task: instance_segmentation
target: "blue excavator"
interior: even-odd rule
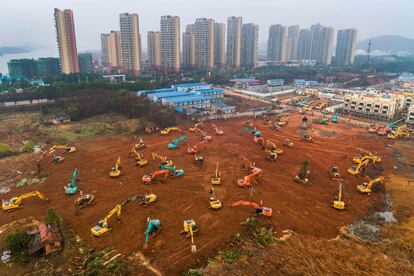
[[[145,239],[144,249],[148,247],[149,235],[155,236],[160,230],[161,228],[161,224],[159,219],[150,219],[148,216],[147,220],[148,224],[145,233],[146,236]]]
[[[79,179],[77,179],[78,170],[76,167],[75,170],[74,170],[71,182],[66,186],[65,187],[65,192],[67,195],[71,195],[75,194],[78,190],[79,189],[77,185],[76,186],[76,181],[79,181]]]
[[[170,143],[168,144],[168,148],[171,149],[175,149],[179,148],[179,144],[181,141],[186,142],[187,142],[187,140],[186,136],[181,136],[183,137],[178,138]]]
[[[184,170],[182,169],[176,169],[175,166],[171,166],[161,165],[161,169],[164,170],[168,170],[173,173],[173,177],[177,177],[185,175],[184,174]]]
[[[257,137],[261,136],[261,132],[251,127],[244,127],[240,129],[240,133],[242,133],[246,131],[248,131],[253,135]]]

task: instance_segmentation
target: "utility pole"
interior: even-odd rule
[[[371,48],[372,40],[370,40],[368,44],[367,55],[368,53],[367,57],[367,61],[368,69],[370,68],[370,56]]]

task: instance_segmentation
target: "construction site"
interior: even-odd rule
[[[168,275],[178,274],[190,267],[199,266],[224,246],[234,234],[246,232],[243,222],[253,217],[278,233],[288,230],[301,235],[321,239],[336,238],[340,227],[348,225],[370,213],[383,211],[385,204],[384,182],[395,168],[396,158],[390,147],[396,140],[370,134],[366,128],[356,127],[343,118],[323,123],[317,115],[292,113],[279,115],[267,115],[255,118],[208,121],[191,125],[183,125],[144,135],[138,139],[124,135],[103,136],[64,146],[52,147],[42,155],[38,154],[38,173],[48,174],[47,179],[36,185],[17,188],[3,195],[3,213],[0,217],[0,224],[4,225],[28,217],[41,218],[50,207],[61,215],[66,224],[90,246],[97,249],[113,248],[125,256],[138,254],[143,264],[137,274],[160,273]],[[28,193],[25,197],[7,200]]]

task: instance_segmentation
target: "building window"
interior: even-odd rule
[[[383,106],[383,109],[388,109],[388,106]]]
[[[381,112],[384,114],[386,114],[388,112],[384,110],[384,111]]]

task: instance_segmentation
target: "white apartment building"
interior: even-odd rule
[[[401,99],[397,97],[385,97],[378,95],[369,95],[353,94],[351,95],[345,95],[344,100],[344,110],[351,113],[355,113],[371,117],[377,117],[381,119],[389,120],[395,117],[401,104]]]

